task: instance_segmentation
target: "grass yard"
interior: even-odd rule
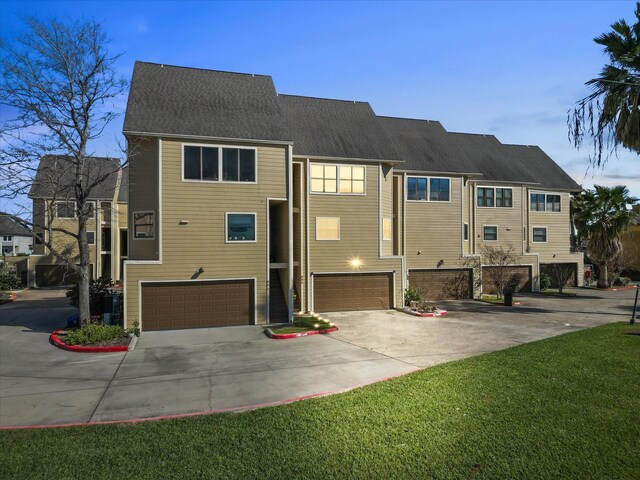
[[[326,319],[316,318],[307,314],[302,316],[295,316],[293,322],[293,326],[277,327],[272,328],[272,332],[279,334],[298,333],[317,330],[319,331],[326,330],[335,326]]]
[[[223,414],[135,424],[24,431],[0,431],[0,478],[92,478],[225,478],[310,478],[569,479],[638,479],[640,471],[640,336],[622,334],[633,327],[623,324],[610,324],[439,366],[342,394],[237,414]]]

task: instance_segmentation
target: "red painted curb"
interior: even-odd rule
[[[337,390],[306,395],[283,400],[245,406],[188,413],[164,415],[142,418],[123,420],[114,420],[90,422],[82,422],[59,424],[49,424],[17,426],[0,426],[0,431],[5,430],[23,430],[46,429],[72,427],[81,427],[103,425],[140,423],[150,421],[167,420],[233,412],[241,412],[261,408],[289,404],[304,400],[343,393],[377,383],[394,379],[412,373],[421,369],[417,368],[414,371],[382,378],[381,379]]]
[[[409,314],[413,316],[424,318],[427,317],[435,317],[446,316],[449,312],[445,310],[441,310],[437,313],[429,312],[420,313],[422,312],[416,312],[409,310],[402,309],[399,311]]]
[[[316,330],[304,332],[291,333],[285,334],[279,334],[275,333],[269,328],[267,328],[267,334],[270,338],[275,339],[289,339],[302,337],[319,334],[326,334],[337,331],[339,327],[332,327],[332,328],[321,330]]]
[[[579,287],[585,290],[606,291],[616,291],[633,289],[637,288],[636,286],[632,285],[627,285],[629,286],[624,286],[608,288],[604,289],[595,287]]]
[[[59,332],[63,331],[62,329],[58,329],[53,332],[50,336],[50,340],[53,344],[59,348],[66,350],[75,352],[96,353],[123,352],[128,351],[128,346],[80,346],[68,345],[61,340],[58,336]]]

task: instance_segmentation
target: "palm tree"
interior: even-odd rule
[[[608,155],[620,145],[640,154],[640,2],[637,2],[635,12],[636,22],[630,26],[623,18],[611,25],[612,31],[594,38],[595,43],[604,46],[604,53],[609,57],[609,62],[602,70],[599,76],[585,83],[593,90],[591,94],[577,102],[568,115],[569,138],[577,149],[581,146],[585,135],[593,138],[594,153],[591,158],[592,163],[598,167],[605,163]]]
[[[605,288],[609,287],[608,268],[613,260],[622,253],[621,233],[628,227],[638,214],[627,207],[637,202],[639,198],[631,197],[628,190],[625,186],[606,187],[596,185],[593,190],[586,190],[576,196],[573,203],[573,219],[581,238],[588,241],[587,251],[589,255],[599,267],[598,287]]]

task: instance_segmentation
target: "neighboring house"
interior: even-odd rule
[[[271,77],[136,62],[123,130],[129,144],[129,255],[125,265],[126,324],[146,330],[285,322],[295,309],[324,312],[402,307],[404,288],[412,285],[430,299],[471,298],[491,289],[482,276],[491,265],[482,265],[481,246],[514,246],[520,264],[510,267],[520,291],[538,290],[539,272],[548,263],[571,263],[575,269],[575,283],[582,279],[582,256],[570,251],[569,196],[581,188],[538,147],[504,145],[492,136],[449,133],[438,122],[377,116],[368,103],[277,94]]]
[[[42,242],[43,238],[65,254],[77,258],[78,254],[77,239],[61,230],[76,234],[78,230],[77,216],[71,188],[74,180],[74,173],[67,158],[62,156],[46,156],[41,159],[29,196],[33,202],[34,245],[33,254],[29,259],[29,284],[37,287],[64,286],[74,284],[77,279],[76,274],[58,258],[52,254]],[[126,252],[127,237],[126,228],[126,196],[127,168],[119,169],[119,160],[110,158],[92,157],[87,159],[85,175],[90,183],[108,174],[105,180],[99,183],[93,190],[89,199],[92,203],[92,216],[87,226],[91,270],[94,278],[103,276],[121,281],[121,262],[122,252]],[[121,192],[123,184],[125,192]]]
[[[32,234],[30,230],[17,222],[6,213],[0,212],[0,230],[1,252],[2,256],[15,256],[19,254],[27,255],[31,253],[32,247]]]

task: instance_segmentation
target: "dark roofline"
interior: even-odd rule
[[[253,77],[261,77],[272,78],[271,75],[240,72],[229,71],[223,70],[203,68],[199,67],[183,66],[164,63],[151,62],[136,60],[135,63],[160,66],[161,68],[166,67],[195,70],[212,72],[233,74],[236,75],[243,75]]]
[[[364,104],[371,105],[366,101],[351,100],[343,99],[339,99],[320,97],[302,95],[288,94],[283,94],[277,93],[278,96],[283,97],[292,97],[309,99],[318,100],[349,103],[352,104]]]
[[[400,117],[384,115],[375,115],[379,118],[393,119],[400,120],[415,121],[419,122],[436,123],[442,125],[441,121],[436,120],[426,119],[419,119],[408,117]]]

